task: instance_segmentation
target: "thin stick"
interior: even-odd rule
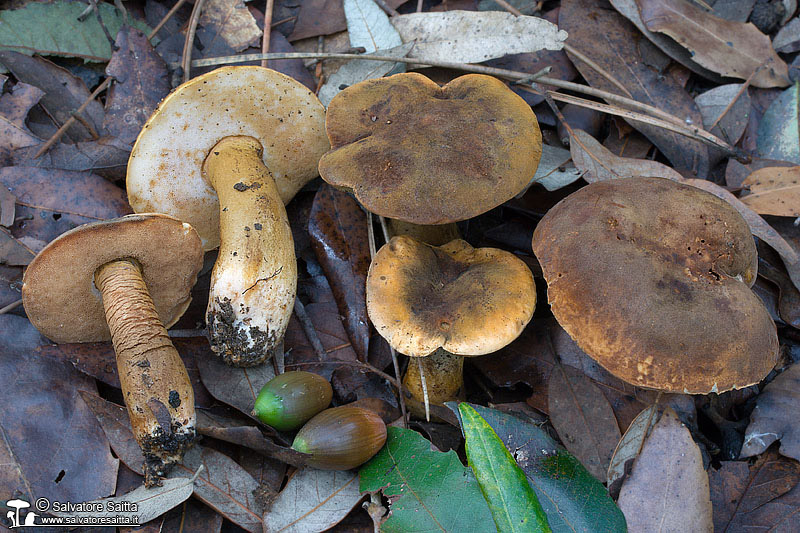
[[[418,0],[416,10],[417,13],[422,12],[424,1],[425,0]]]
[[[280,25],[291,21],[296,19],[298,17],[296,16],[291,16],[272,23],[270,27],[274,28]]]
[[[601,67],[587,56],[567,43],[563,43],[564,50],[573,55],[581,61],[587,64],[591,68],[603,76],[608,81],[623,92],[627,97],[632,99],[633,97],[626,87],[621,84],[613,75]]]
[[[266,0],[266,4],[264,13],[264,17],[262,41],[262,53],[266,55],[269,51],[273,12],[274,4],[274,0]],[[261,66],[266,68],[268,61],[267,59],[262,59]]]
[[[182,55],[181,66],[183,70],[183,83],[187,82],[191,77],[190,72],[192,64],[191,58],[194,39],[202,8],[205,0],[195,0],[188,27]]]
[[[23,303],[23,299],[21,299],[5,306],[1,308],[0,309],[0,315],[7,313],[18,307]]]
[[[148,40],[152,39],[162,28],[168,21],[187,0],[179,0],[169,11],[156,26],[148,35]]]
[[[400,15],[398,14],[400,13],[390,6],[383,0],[375,0],[376,4],[388,15],[391,17]]]
[[[304,362],[290,363],[287,367],[308,366],[322,364],[337,364],[347,366],[354,366],[362,368],[383,378],[390,382],[393,385],[400,391],[402,388],[401,381],[393,377],[368,364],[357,361],[327,360],[329,361],[313,362]]]
[[[300,302],[299,298],[295,298],[294,309],[295,314],[299,321],[319,361],[323,361],[325,358],[325,349],[317,334],[316,330],[310,318],[306,312],[304,305]]]
[[[494,0],[496,3],[510,13],[516,16],[523,16],[523,13],[517,9],[505,0]]]
[[[404,428],[408,428],[408,420],[400,369],[396,350],[390,345],[389,347],[395,374],[398,378],[398,392],[402,415]],[[375,255],[377,245],[375,241],[374,229],[372,226],[372,214],[368,212],[371,232],[370,245],[371,260]],[[390,240],[389,232],[385,217],[379,216],[381,227],[385,242]]]
[[[65,122],[37,151],[32,158],[37,159],[49,150],[63,135],[76,121],[76,115],[82,113],[95,98],[111,84],[111,77],[105,79],[69,118]]]
[[[736,102],[747,89],[751,83],[754,77],[765,65],[761,65],[751,73],[751,74],[745,81],[735,96],[731,101],[726,107],[720,115],[712,124],[708,129],[708,131],[713,130],[730,110]]]
[[[425,407],[426,421],[430,422],[430,408],[428,392],[426,379],[422,363],[421,358],[417,357],[416,360],[418,366],[418,370],[420,374],[420,378],[423,392],[424,404]]]
[[[70,126],[72,126],[76,120],[76,116],[83,112],[96,97],[109,86],[111,82],[111,77],[104,80],[82,104],[67,120],[40,148],[34,155],[32,159],[37,159],[45,153],[60,139]],[[152,32],[147,36],[148,40],[152,39],[157,33],[175,13],[178,9],[186,0],[179,0],[177,4],[170,10]]]
[[[718,148],[733,156],[739,156],[734,147],[710,133],[698,127],[689,127],[672,123],[631,111],[569,95],[552,91],[546,93],[555,100],[561,101],[596,110],[659,127]]]

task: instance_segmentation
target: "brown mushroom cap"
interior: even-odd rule
[[[373,213],[418,224],[442,224],[472,218],[507,201],[524,189],[534,175],[541,156],[541,135],[535,115],[525,101],[494,77],[474,74],[462,76],[441,87],[423,75],[407,73],[358,83],[337,94],[329,105],[325,126],[333,149],[320,159],[319,169],[321,177],[332,185],[350,189],[364,206]]]
[[[325,110],[316,96],[296,80],[273,70],[254,66],[222,67],[188,81],[167,96],[145,125],[132,150],[127,173],[127,188],[130,203],[136,212],[154,212],[167,213],[191,224],[200,233],[206,251],[219,246],[219,205],[216,192],[202,177],[202,166],[211,149],[222,139],[229,136],[250,136],[259,141],[263,149],[262,160],[273,176],[282,200],[287,203],[305,183],[317,176],[317,166],[320,156],[330,148],[324,130]]]
[[[638,386],[667,391],[705,394],[749,386],[762,380],[777,362],[778,346],[776,327],[759,298],[750,290],[757,273],[757,253],[748,226],[732,206],[705,191],[661,178],[631,178],[593,183],[575,192],[551,209],[536,227],[532,244],[548,284],[548,299],[557,320],[584,351],[617,377]]]
[[[531,320],[535,306],[536,294],[533,276],[525,263],[509,252],[490,248],[475,249],[463,240],[455,240],[441,247],[434,247],[405,236],[393,237],[375,256],[368,272],[366,295],[369,315],[378,332],[399,352],[409,356],[426,356],[441,347],[453,354],[474,356],[494,352],[514,340]]]
[[[191,226],[169,216],[158,214],[142,214],[88,224],[66,232],[48,244],[28,266],[24,275],[22,293],[25,310],[34,326],[47,337],[58,343],[103,341],[111,339],[104,311],[102,297],[94,282],[95,271],[104,264],[120,259],[135,259],[141,267],[143,277],[162,323],[168,328],[178,320],[191,302],[190,291],[203,264],[203,251],[199,237]]]

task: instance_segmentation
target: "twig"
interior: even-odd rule
[[[708,131],[713,130],[730,110],[736,102],[747,89],[751,83],[754,77],[765,65],[761,65],[753,71],[749,77],[745,81],[742,86],[734,97],[731,101],[725,108],[718,118],[714,121],[708,129]]]
[[[0,315],[7,313],[18,307],[23,303],[23,299],[21,299],[5,306],[1,308],[0,309]]]
[[[110,77],[105,79],[69,118],[64,123],[37,151],[33,157],[34,160],[38,158],[48,151],[63,135],[67,130],[67,129],[73,125],[76,120],[76,116],[83,112],[96,97],[110,85],[112,79]]]
[[[523,13],[517,9],[505,0],[494,0],[496,3],[510,13],[516,16],[523,16]]]
[[[614,76],[584,54],[567,43],[563,43],[564,50],[573,55],[581,61],[587,64],[591,68],[603,76],[608,81],[623,92],[627,97],[633,99],[633,97],[626,87],[621,84]]]
[[[109,42],[111,46],[112,50],[116,50],[115,42],[113,38],[105,25],[101,15],[97,4],[97,0],[89,0],[93,11],[98,22],[105,36]]]
[[[327,361],[313,362],[301,362],[291,363],[287,365],[288,367],[305,366],[324,364],[336,364],[348,366],[356,366],[364,369],[379,376],[388,381],[398,389],[398,391],[402,390],[402,385],[399,379],[397,379],[369,364],[358,361],[328,360]]]
[[[408,429],[408,422],[407,411],[402,383],[400,368],[396,350],[390,345],[390,352],[395,374],[398,378],[398,393],[403,421],[403,427]],[[372,260],[377,252],[376,249],[377,245],[375,241],[374,229],[372,226],[372,214],[368,211],[368,217],[370,225],[371,234],[370,243],[370,250]],[[389,230],[385,217],[379,215],[379,218],[385,242],[390,240]]]
[[[190,72],[192,64],[191,58],[194,39],[202,8],[205,0],[195,0],[192,12],[190,18],[183,50],[182,55],[181,66],[183,70],[183,83],[187,82],[191,77]]]
[[[419,356],[416,360],[418,367],[419,374],[423,392],[423,396],[425,409],[426,421],[430,422],[430,405],[428,392],[426,379],[422,362]]]
[[[65,122],[37,151],[32,158],[37,159],[45,153],[60,139],[70,126],[72,126],[77,119],[76,115],[82,113],[91,102],[103,91],[110,85],[112,79],[109,77],[104,80],[82,104]],[[179,0],[175,6],[168,12],[154,30],[149,33],[147,37],[148,40],[152,39],[163,26],[175,13],[178,9],[186,0]]]
[[[400,15],[398,14],[400,13],[390,6],[383,0],[375,0],[376,4],[388,15],[391,17]]]
[[[266,0],[266,4],[264,13],[264,17],[262,41],[262,53],[265,54],[269,52],[272,20],[274,5],[274,0]],[[261,66],[266,68],[268,61],[267,59],[262,59]]]
[[[416,10],[417,13],[422,12],[424,1],[425,0],[418,0]]]
[[[297,19],[297,16],[291,16],[272,23],[270,27],[274,28],[283,24],[294,20]]]
[[[294,308],[294,312],[302,327],[306,336],[311,344],[314,351],[319,361],[323,361],[325,358],[326,351],[321,341],[318,336],[315,328],[302,303],[299,298],[295,298]]]

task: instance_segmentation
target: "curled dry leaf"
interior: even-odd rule
[[[646,439],[658,420],[657,406],[651,405],[645,409],[635,418],[622,437],[613,453],[607,473],[607,485],[612,495],[618,492],[623,478],[638,455]]]
[[[727,532],[749,531],[790,532],[797,530],[797,517],[800,512],[800,462],[781,457],[772,449],[757,459],[755,463],[751,465],[746,462],[724,461],[719,470],[711,470],[709,474],[714,514],[714,531]]]
[[[634,464],[631,474],[622,485],[618,501],[631,531],[711,532],[713,528],[708,476],[704,470],[702,457],[697,444],[693,441],[688,429],[682,424],[673,410],[668,407],[652,430]]]
[[[752,25],[721,19],[685,0],[637,0],[643,22],[650,31],[667,34],[693,53],[692,59],[704,67],[725,76],[746,79],[758,69],[751,82],[754,86],[764,88],[785,87],[789,84],[787,64],[775,53],[769,38]]]
[[[800,429],[798,423],[797,415],[800,411],[800,364],[796,363],[783,372],[767,385],[758,397],[756,406],[751,415],[750,423],[747,428],[740,457],[750,457],[763,453],[776,439],[781,441],[780,454],[800,461]]]
[[[340,522],[363,499],[359,489],[358,475],[351,471],[325,471],[312,468],[306,468],[296,472],[287,483],[263,518],[265,531],[288,533],[305,533],[311,531],[324,531]]]
[[[755,171],[746,178],[742,185],[750,188],[750,194],[742,197],[741,201],[757,212],[763,214],[795,217],[800,216],[800,166],[792,167],[768,167]]]
[[[403,43],[416,42],[409,56],[428,60],[462,62],[480,62],[512,54],[535,52],[541,50],[561,50],[568,34],[556,25],[541,18],[528,16],[516,16],[506,12],[494,11],[488,12],[450,11],[435,13],[414,13],[392,17],[391,22],[401,35]]]
[[[565,447],[580,460],[583,465],[599,480],[605,480],[613,452],[619,441],[621,434],[613,411],[608,401],[598,387],[578,369],[558,364],[550,375],[548,390],[549,413],[551,421]]]

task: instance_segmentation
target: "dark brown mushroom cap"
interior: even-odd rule
[[[462,76],[441,87],[423,75],[408,73],[358,83],[337,94],[329,105],[325,124],[332,149],[320,159],[319,170],[324,180],[335,186],[350,189],[367,209],[377,214],[418,224],[441,224],[468,219],[490,210],[515,196],[526,186],[534,175],[541,156],[541,135],[535,115],[523,99],[493,77],[474,74]]]
[[[143,277],[162,323],[166,328],[175,323],[191,302],[190,293],[203,262],[203,251],[199,236],[191,226],[167,215],[155,214],[140,214],[83,225],[61,235],[46,246],[29,265],[24,275],[22,292],[24,307],[33,325],[47,337],[58,343],[103,341],[111,338],[107,324],[101,294],[94,284],[95,271],[101,266],[118,259],[135,259],[141,267]]]
[[[557,320],[585,352],[613,374],[634,385],[660,390],[703,394],[745,387],[761,381],[777,362],[778,346],[776,327],[758,297],[750,289],[757,274],[757,253],[747,225],[731,205],[704,191],[661,178],[631,178],[593,183],[575,192],[551,209],[536,227],[532,247],[541,264],[548,286],[548,299]]]
[[[411,356],[426,356],[441,347],[451,353],[461,355],[481,355],[494,352],[516,339],[532,317],[536,301],[536,294],[533,276],[525,263],[509,252],[491,248],[475,249],[463,240],[455,240],[441,247],[434,247],[404,236],[397,236],[382,247],[375,256],[368,273],[366,294],[368,313],[378,332],[399,352]]]

